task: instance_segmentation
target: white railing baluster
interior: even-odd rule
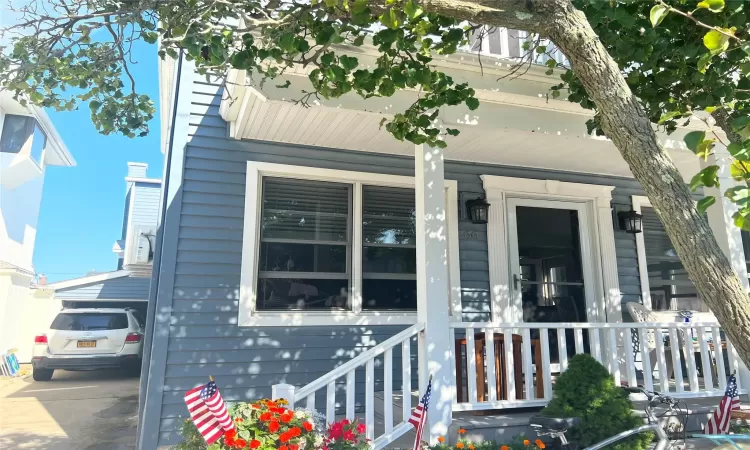
[[[374,440],[374,411],[375,407],[374,402],[375,376],[374,378],[374,359],[371,359],[366,362],[365,369],[366,374],[365,377],[366,385],[365,412],[366,434],[367,439]]]
[[[516,400],[515,373],[514,349],[512,337],[512,329],[507,328],[503,330],[504,350],[506,363],[505,372],[505,377],[507,389],[507,394],[506,399],[511,400]]]
[[[474,328],[466,328],[466,355],[467,365],[466,363],[467,371],[468,401],[470,403],[478,403],[477,388],[477,372],[475,352]]]
[[[739,363],[739,359],[735,348],[731,342],[727,339],[727,350],[729,366],[731,372],[735,373],[738,389],[742,389],[741,383],[739,374],[740,368]]]
[[[676,393],[683,393],[684,391],[682,365],[680,355],[680,348],[677,329],[673,327],[668,328],[669,334],[669,338],[674,374]]]
[[[533,359],[530,334],[530,329],[524,328],[522,331],[523,357],[523,367],[525,387],[525,396],[527,400],[535,399],[534,382],[534,378]]]
[[[453,398],[452,403],[457,403],[459,393],[457,391],[457,375],[456,371],[458,358],[460,358],[460,354],[456,354],[452,351],[452,359],[451,357],[452,365]],[[455,335],[455,329],[451,328],[449,332],[450,336],[450,342],[454,343],[456,342]]]
[[[576,354],[580,354],[584,353],[583,329],[579,328],[576,328],[574,332],[575,336],[575,350]]]
[[[557,337],[558,351],[560,367],[561,372],[567,371],[568,364],[567,345],[566,332],[566,328],[557,328]]]
[[[346,384],[346,418],[351,421],[353,421],[355,417],[355,403],[356,397],[355,370],[351,370],[347,375]]]
[[[410,340],[408,340],[403,342],[402,347],[402,418],[405,423],[411,416],[411,366]]]
[[[335,405],[336,407],[335,398],[335,389],[336,391],[335,381],[333,381],[328,384],[327,388],[326,403],[326,420],[329,424],[335,422]]]
[[[665,355],[665,350],[664,346],[662,329],[657,327],[653,332],[655,337],[656,351],[657,363],[659,375],[660,389],[663,392],[669,392],[669,381],[670,375],[668,372]]]
[[[315,394],[314,392],[306,397],[306,408],[311,411],[315,410]]]
[[[683,349],[686,361],[686,366],[688,373],[688,379],[689,391],[696,393],[700,391],[697,368],[697,364],[695,358],[695,347],[692,336],[693,331],[692,328],[684,328]]]
[[[624,334],[625,360],[626,374],[628,386],[633,387],[637,387],[637,380],[635,366],[635,355],[634,353],[632,336],[633,330],[629,328],[626,328]]]
[[[600,338],[599,329],[597,328],[590,328],[589,331],[591,354],[595,359],[601,363],[603,362],[602,359]]]
[[[645,389],[649,391],[653,391],[653,369],[650,360],[650,350],[648,342],[648,331],[644,328],[638,328],[642,365]]]
[[[495,368],[495,356],[494,333],[492,328],[484,328],[485,338],[485,353],[486,371],[487,383],[488,401],[493,402],[497,400],[497,376]]]
[[[550,357],[549,340],[548,329],[542,328],[540,331],[540,341],[542,357],[543,372],[544,399],[551,399],[552,391]]]
[[[615,386],[621,386],[621,377],[619,359],[618,360],[617,330],[614,328],[609,328],[608,338],[609,342],[609,349],[608,353],[610,354],[608,359],[610,364],[610,373],[614,376]]]
[[[724,365],[724,354],[721,336],[719,327],[713,327],[713,338],[714,356],[719,390],[725,391],[726,389],[727,374]]]
[[[384,355],[384,412],[385,432],[388,433],[392,431],[393,425],[393,362],[392,349],[387,349]]]
[[[704,389],[708,391],[714,390],[712,369],[711,365],[711,356],[708,347],[707,339],[704,327],[700,326],[697,329],[701,358],[704,384]]]

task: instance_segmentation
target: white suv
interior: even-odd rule
[[[74,370],[87,370],[109,368],[123,368],[135,371],[140,369],[143,345],[144,322],[142,316],[138,311],[126,308],[88,308],[84,309],[64,309],[56,316],[47,333],[36,336],[32,359],[33,377],[35,381],[47,381],[51,379],[55,369]]]

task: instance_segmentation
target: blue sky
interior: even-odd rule
[[[157,105],[157,112],[150,125],[150,133],[147,137],[130,139],[119,135],[101,136],[91,123],[88,105],[81,105],[77,111],[62,112],[47,110],[55,126],[77,163],[76,167],[63,167],[49,166],[46,172],[34,254],[35,272],[46,274],[50,282],[83,276],[91,270],[107,271],[116,269],[116,256],[111,249],[116,239],[120,239],[125,199],[125,179],[128,161],[149,163],[148,177],[162,178],[163,156],[159,148],[158,78],[156,46],[140,43],[134,50],[139,63],[131,68],[135,78],[137,90],[150,96]]]

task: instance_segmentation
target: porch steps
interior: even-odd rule
[[[537,438],[536,434],[528,425],[529,418],[540,413],[541,408],[525,408],[505,411],[488,412],[454,412],[453,421],[446,436],[446,443],[455,444],[458,439],[458,431],[461,427],[466,430],[465,439],[472,442],[493,441],[500,443],[508,443],[517,435],[524,434],[532,440]],[[700,433],[711,414],[713,409],[718,405],[719,397],[687,399],[687,419],[686,426],[687,434]],[[383,413],[384,397],[383,392],[375,392],[376,406],[375,410],[376,432],[381,432],[384,428],[384,418]],[[410,431],[389,445],[388,449],[411,449],[413,444],[414,432]],[[701,450],[714,448],[709,441],[688,439],[685,450]],[[393,400],[393,416],[400,419],[402,412],[401,396],[394,393]],[[634,411],[646,421],[646,415],[644,411],[647,401],[633,399]],[[665,415],[660,419],[664,425],[668,423],[678,423],[678,417],[675,413],[670,415]],[[412,408],[418,403],[418,394],[415,390],[412,394]]]

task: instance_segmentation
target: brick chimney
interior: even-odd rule
[[[128,171],[127,176],[137,178],[146,178],[147,174],[148,164],[146,163],[132,162],[128,162]]]

